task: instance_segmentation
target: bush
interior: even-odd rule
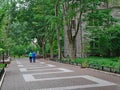
[[[88,61],[86,58],[82,63],[81,66],[83,68],[87,68],[89,66]]]
[[[95,57],[90,57],[86,58],[78,58],[74,61],[75,63],[84,64],[85,65],[86,64],[91,65],[95,65],[109,67],[113,67],[114,68],[115,67],[120,68],[120,62],[118,58],[109,58]]]
[[[6,65],[7,64],[0,64],[0,68],[4,68]]]

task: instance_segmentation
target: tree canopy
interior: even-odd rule
[[[67,35],[68,39],[69,47],[70,51],[69,55],[71,59],[75,59],[76,58],[76,54],[75,50],[76,40],[79,35],[82,39],[84,37],[89,38],[88,42],[89,42],[88,46],[91,47],[86,51],[90,51],[88,53],[105,56],[119,56],[120,54],[116,52],[120,48],[119,31],[119,19],[117,19],[111,15],[111,12],[116,3],[114,0],[1,0],[0,3],[0,42],[4,39],[4,43],[0,43],[0,47],[11,50],[13,54],[18,54],[15,50],[15,49],[20,52],[19,55],[25,54],[25,52],[30,50],[27,50],[27,47],[30,47],[31,45],[35,45],[41,54],[43,54],[43,58],[47,56],[47,54],[51,56],[52,59],[54,55],[58,55],[59,60],[63,53],[62,53],[64,49],[64,39]],[[81,39],[81,49],[84,49],[83,43],[84,41],[85,40]],[[89,32],[90,35],[85,36],[83,32]],[[59,40],[61,36],[62,40]],[[119,3],[119,0],[116,1]],[[118,7],[116,6],[116,8],[120,8]],[[95,45],[93,48],[93,44]],[[103,46],[104,44],[104,48],[102,48]],[[80,52],[83,53],[84,55],[84,52]],[[116,46],[113,45],[116,44]],[[34,41],[36,40],[37,42]]]

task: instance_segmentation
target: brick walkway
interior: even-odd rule
[[[12,62],[6,69],[7,72],[2,86],[1,90],[120,90],[120,76],[114,75],[115,74],[106,73],[91,69],[83,69],[78,66],[76,66],[65,64],[40,59],[35,63],[29,63],[28,59],[26,58],[23,59],[18,59]]]

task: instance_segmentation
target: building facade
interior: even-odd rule
[[[84,21],[81,26],[83,27],[81,28],[80,29],[77,35],[75,43],[75,51],[76,57],[86,57],[88,55],[88,51],[87,50],[89,46],[89,39],[84,35],[87,35],[85,31],[84,33],[84,28],[86,27],[86,23]],[[114,2],[110,3],[109,3],[108,7],[106,3],[101,3],[100,7],[98,7],[102,9],[107,8],[112,8],[111,15],[115,18],[119,18],[120,20],[120,5],[119,7],[120,4],[117,5],[117,6],[113,4],[112,3]],[[70,55],[69,43],[67,33],[67,28],[68,27],[64,26],[64,56],[66,57],[70,56],[69,53]],[[74,18],[74,23],[78,23],[76,18],[75,20]],[[74,27],[72,31],[73,31],[74,34]]]

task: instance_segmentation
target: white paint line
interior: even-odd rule
[[[35,80],[33,76],[31,75],[24,75],[23,73],[23,76],[26,82],[29,82],[30,80],[33,81]]]
[[[19,70],[22,72],[27,72],[27,69],[25,68],[20,68]]]
[[[44,80],[53,80],[62,79],[66,79],[79,78],[84,78],[95,82],[96,83],[98,84],[93,84],[81,85],[71,86],[61,87],[51,88],[37,89],[33,89],[36,90],[70,90],[84,88],[89,88],[93,87],[91,88],[97,87],[101,87],[106,86],[117,85],[114,83],[110,82],[100,79],[90,76],[87,75],[83,76],[76,76],[64,77],[56,78],[58,77],[54,78],[49,79],[51,78],[47,78]],[[41,80],[42,80],[42,79],[41,78]]]
[[[24,72],[37,71],[42,71],[55,70],[60,70],[66,72],[70,72],[72,71],[64,68],[51,68],[43,69],[45,68],[41,69],[36,69],[38,70],[34,69],[36,70],[29,70],[25,68],[20,68],[20,71],[23,72]]]
[[[114,83],[110,82],[100,79],[87,75],[86,74],[85,78],[94,82],[96,82],[100,84],[108,85],[112,85],[110,84],[114,85]]]
[[[67,79],[80,78],[82,78],[82,76],[71,76],[69,77],[60,77],[48,78],[40,79],[36,79],[36,81],[40,81],[51,80],[56,80]]]
[[[38,64],[40,65],[36,64],[38,65],[25,65],[25,67],[42,67],[46,65]]]
[[[36,67],[25,67],[28,69],[33,69],[40,68],[44,68],[55,67],[54,65],[48,65],[50,66],[46,66]]]
[[[61,68],[48,68],[46,69],[42,68],[44,69],[39,69],[35,70],[37,69],[33,70],[29,70],[25,69],[27,70],[22,70],[22,72],[26,72],[33,71],[42,71],[55,70],[61,70]]]
[[[20,61],[16,61],[17,64],[21,64],[21,62]]]
[[[46,64],[50,67],[55,67],[55,65],[50,64]]]
[[[56,72],[45,72],[37,73],[25,74],[26,75],[39,75],[48,74],[59,73],[70,72],[74,72],[72,71],[58,71]]]
[[[81,89],[89,88],[93,88],[98,87],[96,88],[101,87],[103,87],[99,84],[90,84],[88,85],[82,85],[70,86],[62,87],[50,88],[38,89],[33,89],[36,90],[68,90]],[[108,85],[106,86],[110,86],[112,85]],[[104,84],[104,86],[105,86],[105,85]]]
[[[40,64],[45,64],[45,62],[40,62]]]
[[[24,65],[18,65],[18,67],[24,67]]]
[[[37,73],[27,74],[23,74],[23,76],[26,82],[39,81],[44,81],[46,79],[36,79],[35,80],[34,75],[38,75],[49,74],[61,73],[72,72],[74,71],[59,71],[57,72],[47,72]],[[27,78],[27,76],[30,77],[32,77],[32,79]]]
[[[59,68],[59,70],[61,70],[65,72],[74,72],[71,70],[63,68]]]

